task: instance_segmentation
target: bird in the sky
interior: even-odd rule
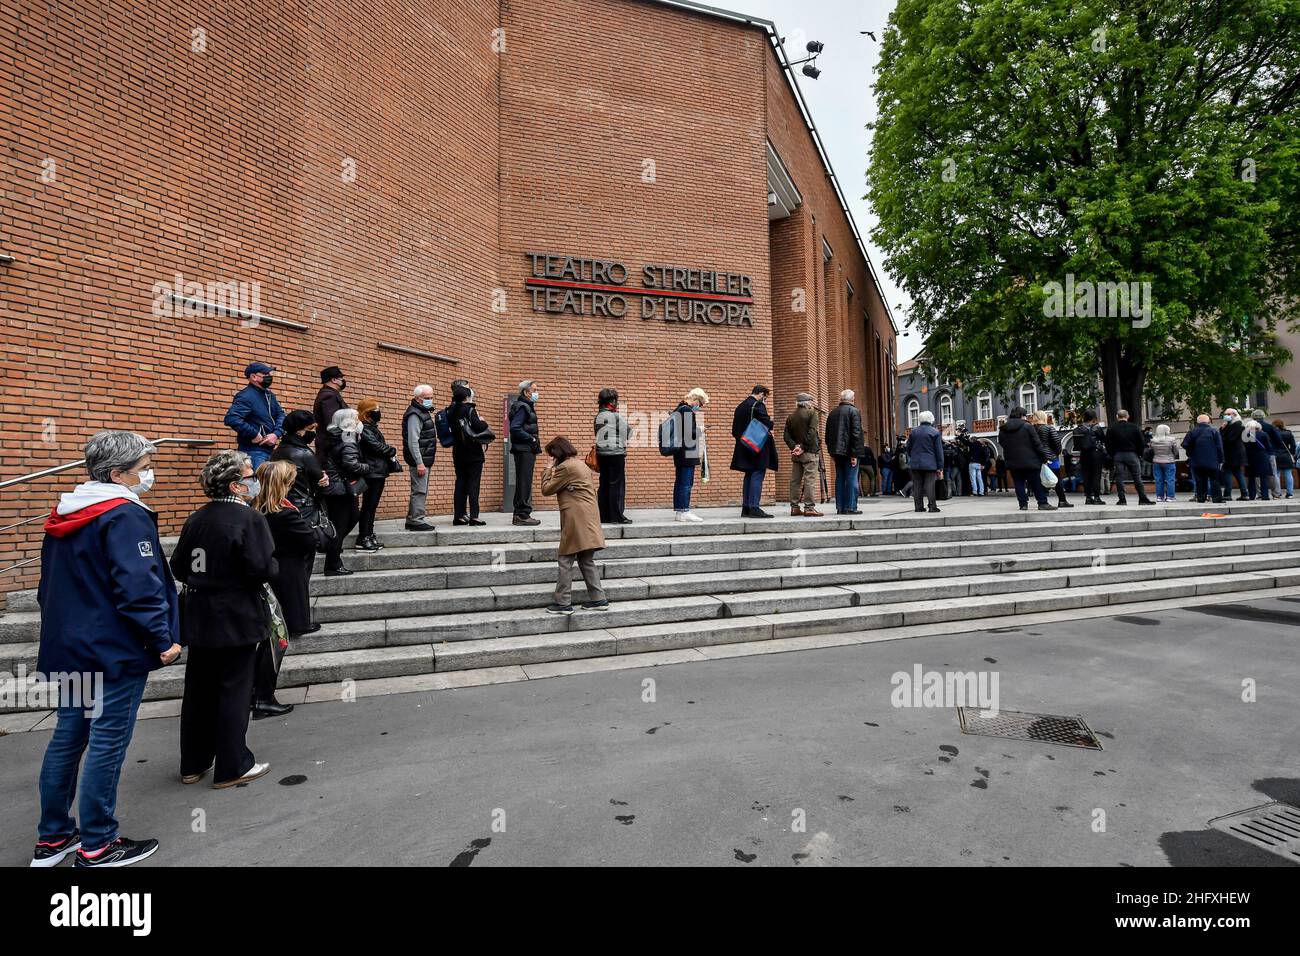
[[[873,31],[865,30],[859,32],[862,34],[867,35],[874,41],[877,41],[877,37]]]

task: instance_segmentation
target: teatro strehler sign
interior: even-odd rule
[[[629,270],[624,263],[610,260],[526,252],[531,264],[531,275],[525,282],[535,312],[621,318],[627,317],[630,298],[639,295],[641,319],[724,326],[754,326],[752,311],[752,280],[750,275],[651,263],[641,267],[639,286],[628,285]]]

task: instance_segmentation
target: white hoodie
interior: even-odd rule
[[[62,494],[55,510],[57,514],[63,516],[71,514],[95,504],[114,499],[124,499],[151,511],[142,501],[138,495],[126,486],[113,482],[103,482],[91,480],[78,485],[73,491]]]

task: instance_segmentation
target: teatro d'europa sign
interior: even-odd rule
[[[648,263],[641,268],[639,286],[628,284],[629,271],[625,263],[609,260],[526,252],[532,264],[531,275],[526,281],[534,312],[623,318],[627,315],[630,297],[640,297],[641,319],[659,319],[663,321],[753,327],[752,277],[744,274]]]

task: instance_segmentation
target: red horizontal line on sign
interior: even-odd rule
[[[583,290],[588,291],[633,294],[678,298],[686,298],[746,304],[753,304],[752,297],[688,291],[656,289],[614,285],[604,285],[589,283],[530,278],[526,280],[526,286]]]

